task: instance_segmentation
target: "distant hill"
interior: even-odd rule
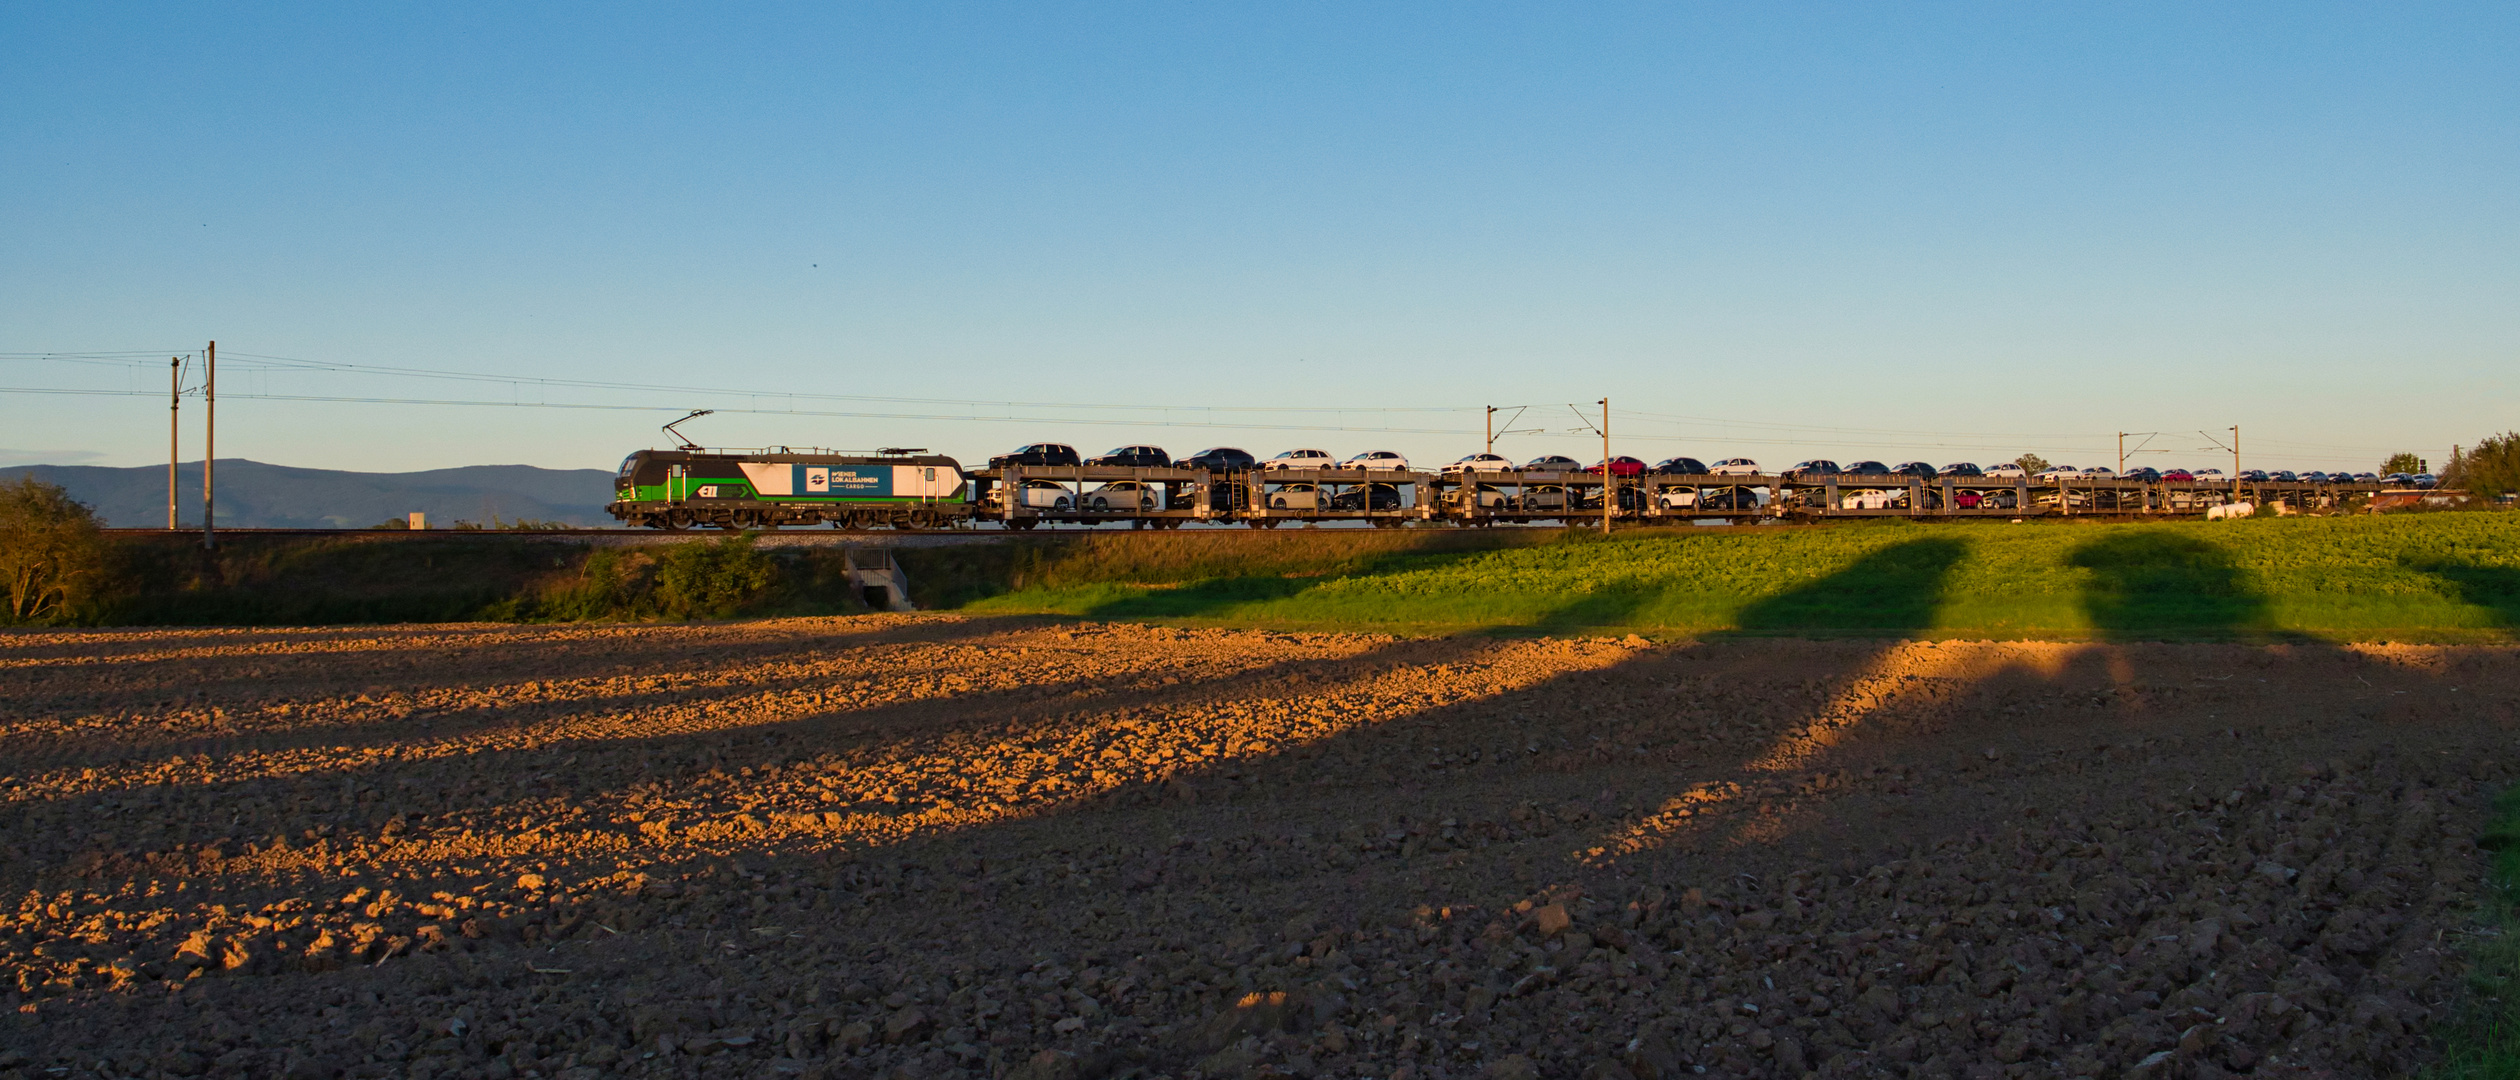
[[[242,459],[217,461],[217,525],[232,528],[359,528],[425,511],[432,527],[447,527],[459,521],[556,521],[574,525],[614,525],[602,509],[610,499],[613,473],[599,469],[557,470],[518,465],[474,466],[403,473],[367,473],[273,465]],[[66,489],[72,496],[96,508],[108,526],[163,527],[166,519],[166,471],[163,465],[128,468],[38,465],[0,468],[0,479],[30,474]],[[201,462],[179,465],[178,507],[183,523],[198,528],[201,514]]]

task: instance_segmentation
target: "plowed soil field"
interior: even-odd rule
[[[2459,948],[2484,871],[2475,839],[2520,735],[2520,652],[2507,647],[1419,639],[906,615],[702,625],[14,633],[0,638],[0,1076],[820,1077],[1053,1080],[1236,1076],[1648,1080],[1686,1076],[2381,1077],[2414,1069],[2461,990]]]

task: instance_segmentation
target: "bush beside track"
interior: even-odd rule
[[[720,618],[768,615],[840,614],[866,611],[846,585],[840,549],[764,551],[742,536],[650,547],[617,548],[478,534],[440,539],[368,534],[328,536],[229,536],[207,553],[187,534],[114,537],[105,556],[102,579],[58,623],[85,625],[308,625],[412,622],[546,622]]]

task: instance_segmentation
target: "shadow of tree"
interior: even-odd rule
[[[253,783],[145,813],[124,798],[65,801],[0,833],[139,849],[153,822],[179,816],[234,830],[229,855],[163,868],[207,903],[342,895],[339,876],[290,877],[297,829],[356,786],[392,796],[339,812],[410,811],[409,822],[345,818],[329,843],[400,843],[359,868],[422,903],[435,890],[510,904],[521,869],[579,882],[635,873],[667,890],[588,890],[491,919],[492,936],[339,974],[260,963],[194,981],[181,1021],[260,999],[307,1000],[383,977],[460,979],[483,1013],[557,1029],[575,1001],[506,977],[528,960],[547,968],[557,938],[576,975],[691,1010],[690,1031],[768,1028],[782,993],[851,982],[923,995],[947,965],[970,967],[1002,1013],[956,1003],[937,1023],[1005,1033],[1015,1054],[1056,1043],[1065,1000],[1037,1001],[1026,973],[1103,971],[1113,985],[1142,958],[1169,983],[1112,992],[1140,1021],[1190,1024],[1251,992],[1294,988],[1339,972],[1322,935],[1368,970],[1383,958],[1484,957],[1520,934],[1517,900],[1566,904],[1586,931],[1648,935],[1658,999],[1684,1003],[1724,996],[1782,1010],[1792,994],[1844,986],[1879,963],[1844,936],[1869,928],[1900,949],[1912,899],[1959,908],[1922,869],[2035,803],[2030,839],[2095,851],[2063,814],[2120,822],[2246,785],[2267,754],[2336,757],[2335,728],[2371,742],[2463,725],[2481,747],[2507,740],[2494,719],[2404,701],[2432,676],[2294,649],[1941,645],[1745,640],[1660,648],[1465,638],[1401,640],[1334,656],[1282,643],[1271,664],[1168,669],[1181,683],[1135,684],[1098,698],[919,700],[859,714],[728,715],[721,730],[476,756],[458,774],[400,755],[373,757],[365,776]],[[1346,988],[1349,1030],[1378,1031],[1376,1075],[1411,1023],[1474,1015],[1488,1054],[1543,1053],[1588,986],[1511,993],[1521,973],[1431,964]],[[1883,549],[1752,606],[1742,624],[1774,634],[1921,631],[1935,626],[1961,546],[1928,538]],[[878,787],[989,769],[991,756],[1092,783],[1030,786],[986,818],[926,821],[920,796],[899,803],[900,827],[834,848],[782,831],[782,811],[863,805]],[[6,1018],[23,1044],[72,1046],[121,1014],[67,1000]],[[2262,666],[2272,682],[2194,680],[2161,659],[2182,651]],[[1154,746],[1201,750],[1164,776],[1107,788],[1084,770],[1155,761]],[[695,843],[651,838],[633,822],[685,828],[700,817],[769,827]],[[1722,1075],[1766,1075],[1764,1063],[1708,1037],[1685,1048]],[[2387,725],[2320,723],[2298,704],[2346,700],[2402,719]],[[341,996],[351,1028],[273,1028],[341,1052],[374,1007]],[[1568,1036],[1576,1049],[1613,1053],[1637,1028],[1630,1017]],[[2238,706],[2280,718],[2268,743],[2221,734]],[[1827,1043],[1828,1052],[1872,1053],[1898,1031],[1856,1026]],[[2200,870],[2113,867],[2164,893],[2190,887]],[[576,852],[530,839],[545,821],[608,841]],[[2464,761],[2428,736],[2408,760],[2464,776]],[[1715,796],[1651,834],[1637,827],[1698,792]],[[1833,948],[1786,957],[1786,934],[1825,931]],[[1555,618],[1616,617],[1620,607],[1584,597]],[[1756,970],[1741,951],[1765,941],[1791,962]],[[2002,883],[2047,886],[2034,851]],[[1130,638],[1124,658],[1157,653],[1184,636]],[[145,943],[156,959],[184,940],[172,921]],[[379,924],[408,932],[432,915],[404,906]],[[1788,920],[1767,938],[1741,931],[1741,915]],[[587,1037],[628,1036],[634,1022],[615,1016]],[[450,855],[468,829],[497,850]],[[86,914],[67,910],[45,933],[65,938]],[[1902,848],[1832,866],[1830,851]],[[821,776],[849,802],[811,803]],[[1112,734],[1091,746],[1069,738],[1088,726]],[[2073,647],[2079,663],[2025,664]],[[928,773],[893,770],[911,757],[941,764]],[[1814,727],[1840,727],[1861,740],[1821,740]],[[1782,763],[1776,750],[1807,744],[1818,752]],[[1307,736],[1288,721],[1337,716]],[[1848,901],[1878,880],[1900,892]],[[1964,654],[1936,668],[1920,654]]]
[[[1937,537],[1902,542],[1871,552],[1840,570],[1753,603],[1739,613],[1738,635],[1865,636],[1918,633],[1933,627],[1943,606],[1951,573],[1967,551],[1967,544],[1953,538]]]
[[[1739,616],[1737,633],[1752,635],[1882,636],[1917,633],[1934,625],[1951,572],[1968,551],[1963,541],[1940,537],[1904,541],[1873,551],[1833,573],[1751,603]],[[1339,575],[1316,578],[1260,577],[1223,578],[1117,599],[1090,607],[1087,617],[1104,619],[1216,617],[1238,606],[1292,598],[1327,581],[1439,569],[1451,562],[1478,557],[1482,552],[1394,552]],[[1623,629],[1672,593],[1671,587],[1629,578],[1606,583],[1501,631],[1573,634]]]
[[[2114,532],[2075,548],[2068,563],[2093,572],[2082,603],[2099,637],[2112,641],[2275,638],[2266,598],[2222,546],[2185,533],[2165,531]]]
[[[1259,575],[1207,579],[1176,588],[1160,588],[1150,592],[1123,597],[1091,606],[1084,615],[1092,619],[1197,618],[1222,616],[1237,606],[1287,599],[1331,581],[1436,569],[1491,553],[1483,549],[1466,550],[1404,550],[1375,554],[1353,568],[1312,576]]]
[[[2463,602],[2487,609],[2504,627],[2520,627],[2520,568],[2441,561],[2409,563],[2410,568],[2433,576],[2448,584]]]

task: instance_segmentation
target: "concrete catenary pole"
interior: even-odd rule
[[[170,357],[170,403],[169,456],[166,502],[167,518],[166,528],[171,532],[178,529],[178,461],[179,457],[178,428],[181,385],[181,359],[176,357]]]
[[[215,341],[211,341],[205,351],[205,412],[206,433],[205,437],[203,545],[205,549],[215,548],[214,522],[215,400]]]
[[[2241,491],[2241,472],[2240,429],[2237,424],[2230,428],[2234,436],[2232,447],[2233,456],[2232,485],[2233,498],[2237,502]]]
[[[1605,535],[1611,532],[1615,501],[1616,478],[1611,459],[1610,448],[1610,425],[1607,397],[1598,401],[1602,408],[1602,430],[1603,510],[1602,529]]]

